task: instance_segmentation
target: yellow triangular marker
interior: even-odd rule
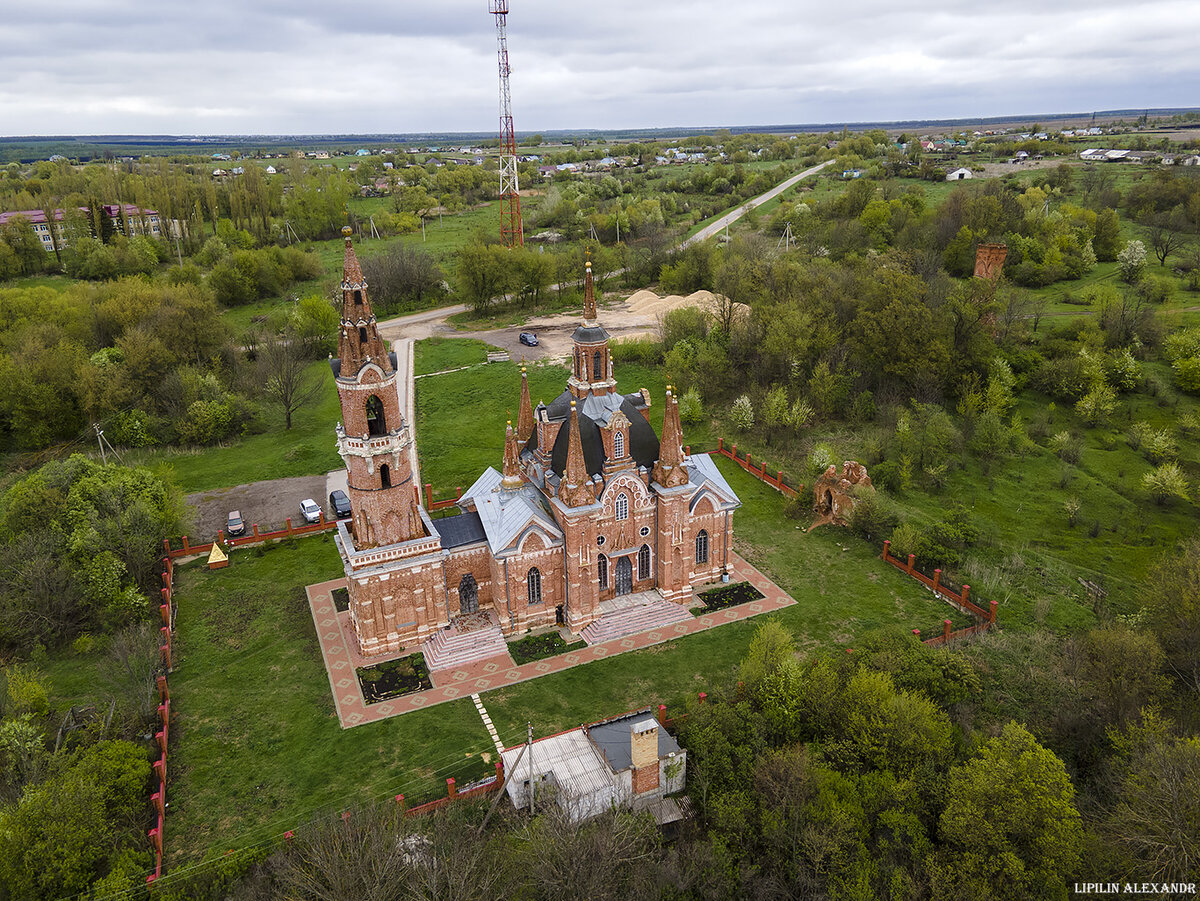
[[[222,550],[218,544],[214,541],[208,560],[208,565],[212,566],[216,564],[228,562],[228,556]]]

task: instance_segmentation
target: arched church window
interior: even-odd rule
[[[650,568],[651,558],[649,546],[644,544],[640,549],[638,553],[638,579],[642,580],[650,578]]]
[[[363,301],[362,292],[361,290],[355,290],[353,294],[354,300],[355,305],[361,305]]]
[[[541,577],[540,572],[537,567],[532,567],[527,574],[527,583],[528,605],[534,605],[542,603],[542,594]]]
[[[601,553],[598,557],[598,580],[600,589],[607,589],[608,585],[608,558]]]
[[[701,530],[696,537],[695,550],[695,562],[699,564],[708,562],[709,552],[709,538],[708,534],[705,530]]]
[[[368,335],[366,327],[359,327],[359,339],[361,344],[364,344],[368,342]]]
[[[390,488],[391,486],[390,470],[388,464],[383,464],[380,468],[380,476],[381,488]]]
[[[600,351],[595,351],[593,358],[593,379],[600,379],[603,377],[602,366],[602,356]]]
[[[614,434],[613,440],[614,458],[618,459],[625,456],[624,435],[622,431],[618,430]]]
[[[372,394],[366,401],[366,416],[369,435],[374,436],[386,435],[387,433],[383,404],[377,395]]]
[[[615,504],[615,518],[619,521],[628,519],[629,513],[629,500],[627,495],[623,494],[619,494],[616,499]]]

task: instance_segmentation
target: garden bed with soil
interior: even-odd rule
[[[765,596],[749,582],[739,582],[707,590],[699,595],[699,599],[704,602],[704,607],[693,610],[693,614],[697,616],[760,599]]]
[[[337,612],[344,612],[348,610],[349,604],[348,588],[340,588],[332,591],[331,596]]]
[[[519,665],[583,648],[586,643],[581,641],[568,644],[558,632],[550,632],[539,635],[532,635],[513,642],[509,643],[509,652],[515,664]]]
[[[370,704],[433,688],[423,654],[418,653],[397,660],[389,661],[369,667],[358,667],[356,671],[366,704]]]

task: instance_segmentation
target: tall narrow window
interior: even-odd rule
[[[600,352],[596,351],[593,357],[593,379],[600,379],[603,377],[602,368],[602,356]]]
[[[650,578],[650,565],[651,559],[649,546],[644,544],[639,551],[638,556],[638,579],[642,580]]]
[[[368,342],[368,335],[366,327],[359,327],[359,336],[360,344],[364,344]]]
[[[361,290],[355,290],[353,296],[355,305],[361,305],[363,301],[362,292]]]
[[[624,457],[625,453],[624,442],[624,434],[619,430],[614,433],[613,442],[613,456],[618,459]]]
[[[534,605],[542,603],[542,591],[540,571],[535,566],[529,570],[527,577],[527,583],[528,605]]]
[[[701,530],[696,537],[695,550],[695,562],[698,564],[707,563],[709,555],[709,536],[705,530]]]
[[[378,396],[373,394],[366,400],[366,416],[369,436],[387,435],[387,430],[383,405],[381,400]]]
[[[598,557],[598,581],[600,590],[607,589],[608,585],[608,558],[601,553]]]
[[[380,468],[380,478],[381,488],[390,488],[391,486],[390,470],[388,464],[383,464]]]
[[[619,521],[628,519],[629,513],[629,503],[628,496],[624,494],[619,494],[615,503],[615,518]]]

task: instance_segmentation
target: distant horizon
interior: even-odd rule
[[[812,133],[848,129],[854,131],[877,129],[890,130],[924,127],[951,127],[971,124],[988,125],[1046,121],[1050,123],[1094,117],[1105,120],[1147,117],[1161,119],[1189,113],[1200,113],[1200,107],[1172,107],[1156,108],[1135,107],[1089,111],[1028,113],[930,118],[907,118],[849,121],[643,126],[610,127],[584,126],[572,128],[534,128],[517,130],[518,139],[539,135],[652,136],[659,134],[666,136],[701,135],[720,131],[773,134],[788,131]],[[97,133],[17,134],[0,135],[0,141],[79,141],[90,140],[115,141],[123,139],[195,141],[201,143],[232,139],[247,141],[300,139],[317,140],[451,138],[495,139],[497,131],[418,130],[414,131],[383,131],[335,132],[325,131],[260,133],[216,132],[121,132]]]

